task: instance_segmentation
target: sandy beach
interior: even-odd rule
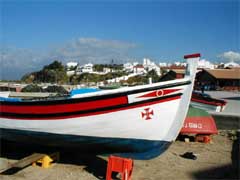
[[[239,178],[239,140],[237,141],[231,131],[220,131],[219,134],[212,137],[212,142],[207,144],[196,142],[190,142],[188,143],[178,140],[172,144],[166,152],[160,156],[151,160],[134,160],[133,179],[140,180],[178,179],[235,179]],[[108,157],[82,154],[75,152],[70,153],[60,152],[60,161],[56,163],[49,169],[45,169],[38,167],[29,166],[18,171],[6,172],[0,175],[0,179],[5,180],[11,179],[16,180],[21,180],[25,179],[34,180],[68,180],[81,179],[86,180],[105,179],[107,164],[107,158]],[[2,159],[7,157],[13,161],[14,161],[13,157],[18,159],[26,153],[23,146],[19,145],[11,150],[12,146],[7,148],[7,152],[2,152]],[[197,156],[197,160],[187,159],[180,156],[187,152],[192,152]],[[15,153],[15,148],[23,148]]]
[[[213,135],[211,143],[206,144],[197,142],[191,142],[187,143],[180,140],[175,141],[166,152],[156,158],[149,160],[134,160],[133,179],[140,180],[178,179],[239,179],[239,158],[239,138],[236,140],[236,134],[237,130],[219,130],[218,135]],[[99,155],[82,154],[77,152],[73,149],[68,152],[60,152],[60,159],[58,162],[53,164],[51,168],[45,169],[38,167],[29,166],[23,169],[12,170],[5,172],[0,175],[0,179],[5,180],[21,180],[25,179],[34,180],[68,180],[81,179],[86,180],[105,179],[107,164],[107,157]],[[34,150],[29,150],[29,147],[18,143],[12,143],[8,144],[3,142],[1,145],[1,162],[14,162],[32,153],[37,152]],[[240,106],[239,93],[229,92],[218,92],[210,91],[208,92],[212,97],[224,99],[228,102],[226,109],[222,113],[226,115],[230,114],[236,117],[240,116],[238,110]],[[180,156],[187,152],[192,152],[198,158],[195,160],[187,159]],[[225,117],[225,120],[230,120]]]

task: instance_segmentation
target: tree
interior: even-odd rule
[[[43,92],[43,89],[39,86],[35,84],[32,84],[28,85],[21,90],[21,92]]]
[[[65,68],[62,64],[61,62],[55,61],[54,62],[48,65],[44,66],[42,70],[25,75],[21,78],[26,82],[31,82],[38,83],[42,82],[49,83],[60,83],[60,84],[68,82],[68,79]]]
[[[146,76],[148,80],[150,77],[151,77],[153,81],[153,82],[157,82],[161,79],[160,78],[156,72],[155,70],[152,70],[148,72]]]
[[[60,70],[64,70],[65,69],[61,62],[60,62],[56,60],[54,62],[46,66],[44,66],[43,70],[48,69]]]
[[[45,90],[44,88],[44,92],[54,93],[63,94],[68,94],[68,91],[64,88],[61,86],[57,86],[53,85],[55,86],[48,86]]]

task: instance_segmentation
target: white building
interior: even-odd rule
[[[146,71],[156,70],[155,71],[160,77],[161,74],[160,67],[157,65],[152,61],[148,58],[144,58],[143,61],[143,66]]]
[[[133,69],[133,73],[140,74],[145,74],[146,72],[146,71],[143,65],[137,64],[139,65],[134,66]]]
[[[156,63],[152,62],[149,58],[144,58],[143,61],[143,66],[151,66]]]
[[[69,70],[66,72],[67,76],[73,76],[75,74],[75,70]]]
[[[66,76],[71,76],[75,74],[75,69],[78,65],[78,63],[76,62],[68,62],[66,65],[67,70],[66,74],[68,75]]]
[[[69,69],[69,70],[76,67],[78,64],[77,62],[68,62],[66,65],[67,69]]]
[[[131,72],[132,72],[134,67],[133,63],[125,63],[123,66],[124,71]]]
[[[76,69],[76,74],[87,73],[92,73],[93,71],[93,64],[89,63],[87,64],[86,64],[82,66],[78,66]]]
[[[163,62],[158,64],[160,65],[158,66],[163,67],[167,67],[168,64],[165,62]]]
[[[123,64],[123,70],[129,72],[133,72],[134,70],[134,66],[136,66],[140,63],[136,62],[130,62]]]
[[[87,64],[85,64],[82,69],[82,72],[85,73],[89,73],[93,72],[93,64],[89,63]]]
[[[104,67],[103,69],[103,73],[106,74],[111,72],[111,68]]]
[[[198,68],[210,69],[214,69],[215,66],[213,66],[215,65],[205,59],[200,59],[202,60],[199,60],[198,64]]]
[[[231,68],[240,67],[240,65],[232,61],[231,62],[224,64],[224,68],[228,68],[226,67]]]

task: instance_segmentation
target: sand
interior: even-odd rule
[[[165,153],[158,157],[150,160],[134,160],[134,166],[132,178],[134,180],[145,180],[178,179],[235,179],[239,178],[239,140],[234,140],[236,136],[229,135],[229,131],[222,131],[212,137],[212,142],[207,144],[196,142],[191,142],[187,143],[179,140],[175,141]],[[33,180],[73,180],[77,179],[86,180],[105,179],[107,164],[107,157],[82,154],[75,152],[73,153],[61,153],[59,162],[53,164],[51,168],[45,169],[38,167],[29,166],[23,169],[16,171],[10,171],[0,175],[0,180],[9,180],[7,179],[20,180],[26,179]],[[15,159],[22,157],[16,154],[13,149],[8,148],[9,153],[2,153],[2,158],[9,158],[12,163]],[[186,152],[192,152],[197,156],[197,160],[187,159],[180,156]]]

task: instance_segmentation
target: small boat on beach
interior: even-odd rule
[[[120,88],[121,86],[121,85],[117,83],[112,83],[114,84],[109,84],[101,86],[99,86],[99,89],[105,90],[116,89]]]
[[[149,159],[155,157],[163,152],[171,142],[175,140],[183,125],[189,106],[198,62],[200,54],[185,55],[188,65],[185,78],[181,79],[131,87],[126,87],[102,91],[94,91],[75,95],[71,97],[33,100],[11,101],[4,100],[0,101],[0,124],[1,138],[13,141],[46,145],[55,146],[79,148],[80,150],[95,151],[98,153],[105,151],[112,153],[121,153],[125,156],[140,159]]]
[[[194,91],[193,91],[191,99],[191,105],[194,107],[202,109],[208,111],[212,111],[221,112],[225,109],[227,102],[225,100],[213,98],[209,95],[207,94]]]
[[[185,120],[184,125],[181,130],[180,133],[180,134],[185,135],[207,135],[216,134],[218,133],[215,121],[211,115],[206,111],[198,108],[193,107],[190,105],[187,116]]]

